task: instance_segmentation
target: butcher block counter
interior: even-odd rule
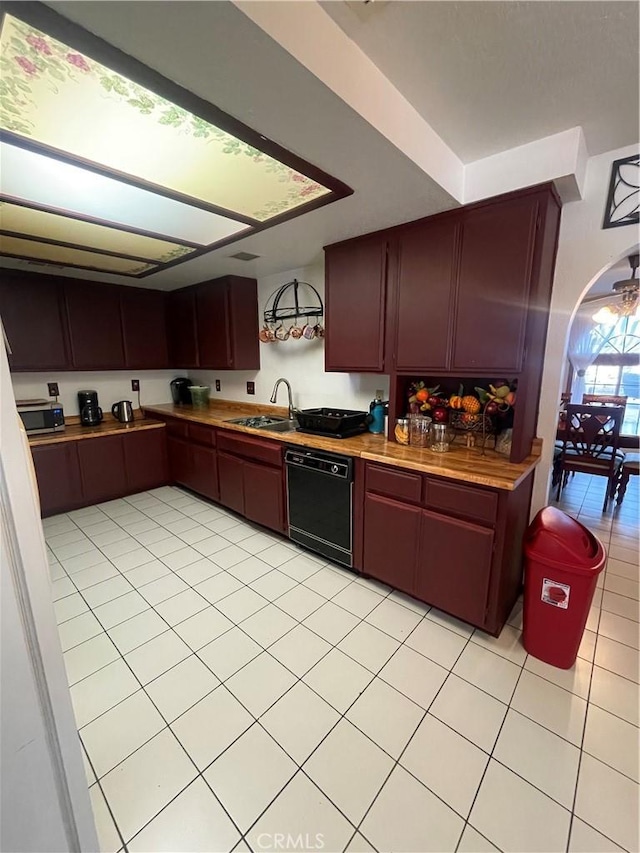
[[[437,453],[431,450],[401,445],[382,436],[366,432],[359,436],[343,439],[334,439],[295,431],[279,432],[227,423],[232,419],[266,414],[287,417],[286,408],[264,405],[241,404],[229,401],[211,401],[207,409],[183,405],[164,404],[142,407],[147,416],[172,417],[253,435],[264,439],[340,453],[366,460],[508,491],[512,491],[527,478],[539,461],[542,441],[536,438],[531,454],[521,464],[510,463],[505,456],[487,448],[483,456],[481,448],[468,448],[454,444],[447,453]]]
[[[30,446],[41,446],[115,435],[123,435],[130,432],[142,430],[157,429],[163,428],[164,424],[160,421],[144,417],[139,410],[135,410],[134,422],[126,423],[121,423],[110,415],[105,415],[104,419],[100,424],[93,426],[81,425],[79,417],[73,416],[65,418],[65,427],[64,431],[42,434],[33,434],[28,437]]]

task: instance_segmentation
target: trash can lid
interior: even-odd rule
[[[525,539],[525,552],[528,557],[562,567],[568,570],[589,571],[599,572],[603,568],[606,556],[603,546],[597,538],[587,528],[558,508],[549,506],[540,510],[529,527]]]

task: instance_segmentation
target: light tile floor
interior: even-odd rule
[[[601,536],[611,556],[599,583],[577,665],[570,671],[557,670],[527,655],[521,644],[521,604],[497,640],[377,583],[366,581],[177,488],[164,488],[48,519],[44,522],[59,627],[102,851],[160,851],[303,850],[345,851],[638,851],[638,479],[634,477],[620,511],[601,515],[602,484],[580,474],[570,481],[561,504]]]

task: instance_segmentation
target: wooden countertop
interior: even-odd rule
[[[169,416],[253,435],[266,439],[339,453],[421,472],[505,490],[513,490],[525,479],[539,462],[542,442],[536,438],[531,456],[519,464],[510,463],[502,454],[487,449],[483,456],[481,449],[453,445],[447,453],[437,453],[430,450],[401,445],[387,440],[385,436],[368,433],[348,439],[334,439],[291,431],[277,432],[256,429],[228,423],[229,419],[267,414],[287,417],[286,408],[263,405],[242,404],[229,401],[211,401],[208,409],[168,404],[142,407],[145,413]]]
[[[85,426],[79,423],[79,417],[72,416],[65,419],[65,430],[62,432],[32,435],[28,437],[30,446],[37,446],[109,436],[131,431],[164,428],[165,424],[161,421],[155,420],[142,416],[139,410],[136,410],[134,421],[126,424],[121,423],[110,415],[105,415],[103,421],[97,426]]]

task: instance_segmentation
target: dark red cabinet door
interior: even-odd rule
[[[170,477],[172,482],[191,487],[192,478],[191,447],[187,441],[168,435],[167,438],[167,447]]]
[[[366,493],[364,511],[364,548],[363,569],[365,573],[410,594],[415,594],[417,556],[418,552],[421,517],[422,510],[416,507]]]
[[[457,309],[452,368],[474,375],[472,371],[517,373],[522,369],[524,340],[539,200],[534,196],[506,201],[466,212],[463,217],[462,244],[458,289]]]
[[[123,436],[127,492],[134,493],[168,484],[167,450],[165,429],[131,431]]]
[[[484,624],[492,562],[494,534],[493,530],[431,512],[423,510],[416,581],[416,595],[425,601],[465,621],[480,625]]]
[[[70,280],[65,283],[65,293],[73,367],[80,369],[116,369],[125,367],[120,305],[120,288],[112,285],[104,285]]]
[[[325,248],[326,328],[325,367],[329,371],[383,372],[385,368],[384,347],[386,300],[386,266],[387,246],[386,241],[376,238]]]
[[[222,280],[217,280],[199,286],[197,290],[197,318],[200,366],[213,369],[228,369],[233,367],[229,315],[228,285]]]
[[[243,468],[245,463],[240,459],[218,451],[219,500],[222,504],[240,514],[244,514],[244,495]]]
[[[269,467],[249,462],[244,462],[244,513],[247,518],[264,526],[282,533],[285,529],[284,492],[284,482],[282,469]]]
[[[215,448],[191,444],[190,448],[191,454],[191,474],[189,486],[194,491],[213,500],[217,500],[219,492],[218,487],[217,453]]]
[[[85,506],[121,497],[127,491],[126,484],[124,450],[124,437],[119,435],[86,439],[77,441],[78,454]]]
[[[47,276],[23,276],[4,269],[0,286],[0,313],[12,354],[8,355],[11,370],[30,370],[69,369],[69,358],[62,286],[58,279]]]
[[[228,320],[231,342],[231,362],[229,366],[236,370],[260,369],[260,352],[258,312],[257,280],[249,278],[229,275],[226,279],[229,290],[228,303],[229,313]]]
[[[44,517],[73,509],[83,505],[83,498],[77,449],[78,442],[71,441],[48,445],[38,446],[31,448],[40,499],[41,513]]]
[[[121,290],[122,325],[124,341],[125,363],[127,367],[143,369],[157,369],[167,367],[168,362],[167,338],[165,308],[165,292],[126,287]]]
[[[199,367],[198,344],[196,318],[196,297],[194,287],[170,292],[167,296],[167,333],[170,365],[175,368]]]
[[[402,232],[399,239],[398,260],[397,315],[395,340],[396,370],[435,370],[448,368],[452,319],[456,249],[459,226],[450,218],[433,223],[425,223]]]

